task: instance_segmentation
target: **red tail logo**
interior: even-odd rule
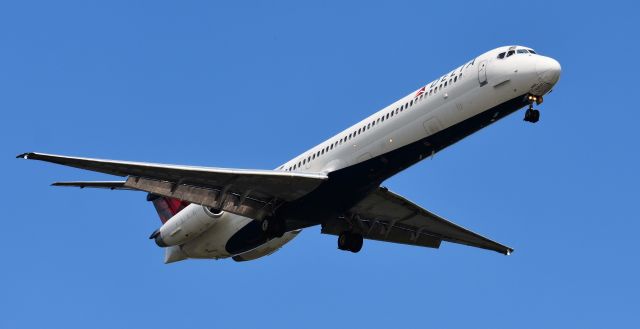
[[[159,216],[162,223],[164,223],[187,206],[189,202],[173,198],[164,197],[149,193],[146,200],[152,202]]]

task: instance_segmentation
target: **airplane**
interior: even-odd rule
[[[536,123],[541,115],[534,105],[540,105],[559,79],[562,67],[555,59],[538,54],[532,48],[523,46],[504,46],[489,51],[447,73],[272,170],[233,169],[108,160],[37,153],[23,153],[18,158],[43,161],[123,177],[120,181],[85,181],[55,182],[53,186],[143,191],[156,209],[162,224],[149,238],[165,250],[165,264],[188,259],[222,259],[231,257],[234,261],[250,261],[272,254],[298,235],[303,228],[321,225],[321,233],[337,236],[338,249],[355,253],[361,250],[364,239],[381,241],[439,249],[442,241],[486,249],[509,255],[513,249],[462,227],[416,204],[380,185],[387,179],[525,106],[524,122]]]

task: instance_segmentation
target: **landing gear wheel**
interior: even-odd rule
[[[362,248],[363,244],[363,236],[359,234],[357,234],[353,233],[355,234],[351,234],[351,243],[350,248],[349,250],[354,253],[355,253],[359,252]]]
[[[534,123],[538,122],[540,117],[540,113],[539,110],[533,110],[533,114],[532,121],[530,122]]]
[[[349,232],[344,232],[340,234],[338,238],[338,249],[343,250],[349,250],[350,234]]]
[[[362,235],[354,233],[348,232],[342,232],[338,238],[338,249],[348,251],[355,253],[359,252],[362,248],[363,244],[363,239]]]
[[[531,106],[525,113],[524,121],[535,123],[539,121],[540,116],[540,112],[538,110],[534,110]]]

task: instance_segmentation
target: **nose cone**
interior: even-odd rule
[[[554,85],[559,79],[561,71],[561,67],[559,62],[554,59],[549,57],[539,56],[536,62],[536,71],[540,80],[549,84]]]

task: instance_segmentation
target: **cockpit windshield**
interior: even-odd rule
[[[512,49],[508,50],[510,51],[499,53],[497,56],[498,59],[503,59],[507,57],[509,57],[515,54],[527,54],[531,53],[532,54],[536,54],[536,52],[530,49],[520,48],[516,50]],[[513,48],[515,47],[510,47]]]

